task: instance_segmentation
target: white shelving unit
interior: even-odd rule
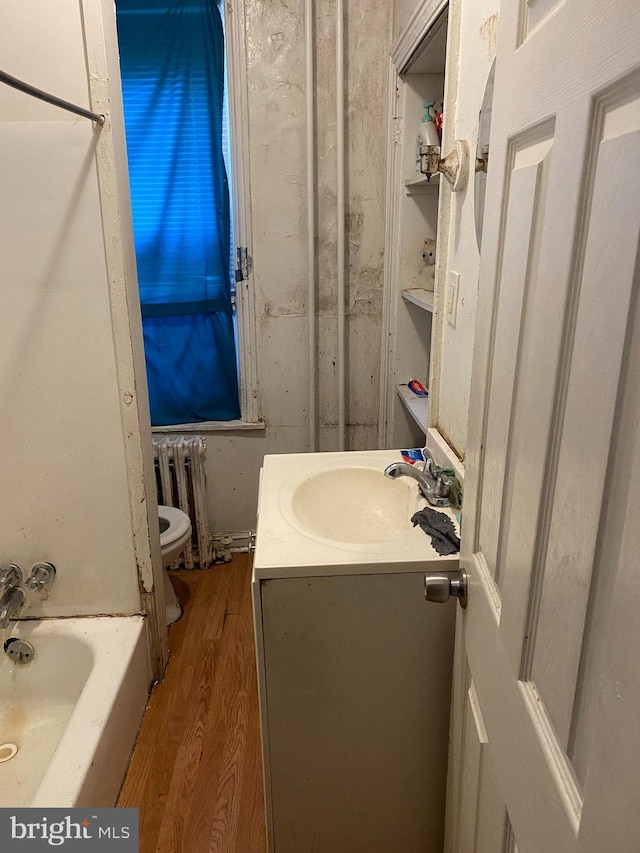
[[[434,308],[434,292],[418,288],[408,289],[402,290],[402,298],[406,301],[411,303],[429,312],[433,312]]]
[[[435,102],[443,97],[448,15],[447,9],[431,22],[427,21],[405,67],[398,68],[394,86],[395,100],[390,111],[391,119],[390,138],[398,139],[392,150],[388,182],[391,201],[386,246],[385,301],[388,312],[389,351],[383,354],[383,366],[386,373],[381,434],[382,446],[398,448],[418,445],[429,426],[429,398],[419,398],[409,391],[406,383],[414,378],[428,388],[433,323],[442,321],[438,315],[434,321],[434,293],[425,289],[433,279],[423,259],[424,240],[439,239],[437,232],[440,186],[440,175],[430,178],[416,173],[416,140],[426,101]]]
[[[429,413],[429,397],[421,397],[417,396],[409,389],[407,384],[398,384],[396,387],[396,392],[402,403],[421,431],[426,435]]]
[[[438,192],[440,175],[436,175],[428,179],[428,177],[424,175],[416,175],[416,176],[406,179],[404,185],[406,194],[427,192],[432,190]]]

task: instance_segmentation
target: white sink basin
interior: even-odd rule
[[[360,467],[343,467],[316,473],[298,485],[293,492],[291,500],[291,510],[296,520],[303,529],[320,537],[342,543],[372,543],[398,538],[411,529],[410,517],[416,508],[416,486],[410,479],[392,481],[384,476],[382,468]]]
[[[403,461],[399,450],[335,452],[266,455],[262,471],[259,502],[257,543],[254,558],[254,580],[306,576],[335,571],[341,574],[361,572],[364,565],[368,573],[407,571],[424,572],[431,561],[440,569],[457,569],[458,557],[442,558],[433,550],[430,538],[418,527],[413,527],[410,520],[413,514],[425,505],[414,480],[404,477],[393,480],[384,477],[384,470],[390,463]],[[453,512],[444,510],[453,519]]]

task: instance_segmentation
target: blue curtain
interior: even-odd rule
[[[240,417],[230,278],[230,219],[228,187],[222,148],[222,125],[224,86],[224,46],[222,22],[215,0],[117,0],[117,16],[134,230],[152,424],[159,425],[207,420],[228,420]]]

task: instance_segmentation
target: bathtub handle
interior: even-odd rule
[[[16,563],[8,563],[0,566],[0,592],[5,589],[11,587],[16,587],[21,584],[23,575],[21,568]]]
[[[25,580],[25,585],[28,589],[36,591],[42,590],[45,586],[52,582],[56,574],[55,566],[51,563],[47,562],[40,562],[33,565],[29,577]]]

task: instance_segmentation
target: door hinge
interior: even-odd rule
[[[481,156],[476,156],[476,160],[475,169],[476,172],[487,172],[488,168],[489,158],[489,144],[484,144],[481,151]]]
[[[236,260],[235,279],[236,283],[247,280],[252,270],[252,258],[249,256],[247,247],[236,247]]]

